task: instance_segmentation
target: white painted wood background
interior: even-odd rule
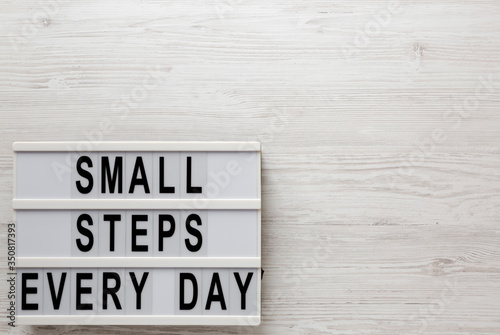
[[[2,317],[0,332],[14,334],[347,334],[500,334],[500,62],[500,3],[494,0],[472,1],[280,1],[258,0],[172,1],[108,1],[54,0],[45,2],[5,0],[0,10],[0,166],[1,276],[0,293]],[[6,274],[6,225],[12,219],[12,142],[31,140],[101,141],[108,140],[257,140],[263,142],[263,321],[260,327],[96,327],[74,326],[9,328],[6,324],[7,293]]]

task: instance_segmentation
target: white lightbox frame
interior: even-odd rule
[[[100,209],[186,209],[201,208],[209,210],[218,209],[257,210],[257,257],[17,257],[17,268],[107,268],[111,267],[120,268],[128,267],[133,268],[253,268],[257,269],[257,315],[216,315],[212,316],[198,315],[86,315],[17,315],[18,325],[62,325],[69,324],[92,325],[237,325],[259,325],[261,321],[261,156],[261,145],[257,142],[138,142],[131,142],[14,142],[13,147],[14,154],[13,177],[13,196],[12,205],[14,210],[30,210],[41,209],[45,210]],[[23,152],[170,152],[257,152],[257,199],[17,199],[17,152]],[[91,150],[70,150],[84,144],[91,146]]]

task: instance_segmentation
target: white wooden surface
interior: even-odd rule
[[[308,1],[226,0],[204,1],[60,1],[6,1],[0,13],[0,203],[2,280],[0,286],[2,320],[0,332],[15,334],[220,334],[500,334],[500,318],[500,102],[500,4],[496,1]],[[255,140],[263,142],[263,324],[258,327],[95,327],[75,326],[10,328],[6,324],[7,293],[6,274],[6,224],[12,220],[12,141],[57,140],[90,141],[113,140]]]

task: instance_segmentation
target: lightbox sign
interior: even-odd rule
[[[14,144],[15,158],[15,183],[13,207],[16,211],[18,264],[16,308],[19,323],[37,325],[68,324],[119,325],[256,325],[260,324],[261,212],[261,185],[260,144],[251,142],[105,142],[92,145],[92,151],[78,151],[79,142],[18,142]]]

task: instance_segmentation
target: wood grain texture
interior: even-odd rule
[[[0,15],[0,254],[2,274],[0,290],[2,317],[0,332],[8,334],[266,334],[414,334],[471,335],[500,333],[500,84],[500,4],[496,1],[308,1],[223,0],[207,1],[58,1],[44,3],[35,1],[4,1]],[[263,142],[263,324],[258,327],[95,327],[75,326],[10,328],[6,324],[6,224],[12,220],[12,142],[32,140],[83,141],[82,149],[100,140],[255,140]]]

